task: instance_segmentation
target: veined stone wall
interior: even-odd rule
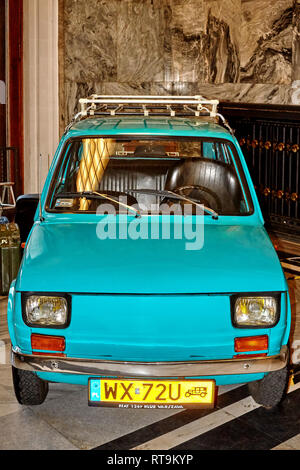
[[[60,122],[61,130],[75,112],[78,99],[92,93],[107,94],[199,94],[224,101],[236,101],[256,103],[289,104],[300,104],[300,0],[60,0],[59,34],[60,74]]]

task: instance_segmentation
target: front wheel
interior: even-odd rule
[[[289,379],[289,370],[288,365],[281,370],[275,371],[269,373],[261,380],[249,383],[248,386],[249,391],[255,401],[262,406],[267,409],[273,409],[285,398],[287,391]]]
[[[19,403],[23,405],[32,406],[38,405],[42,404],[45,400],[47,396],[48,392],[48,383],[42,380],[34,373],[30,371],[22,370],[12,367],[12,372],[14,389],[16,397]]]

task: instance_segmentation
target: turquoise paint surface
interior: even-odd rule
[[[234,354],[234,337],[268,334],[270,339],[268,354],[277,354],[282,344],[287,344],[290,328],[290,303],[286,300],[287,284],[277,255],[263,226],[263,219],[246,163],[236,139],[220,126],[181,119],[137,119],[96,118],[85,120],[77,124],[62,138],[52,163],[41,198],[43,222],[39,221],[39,210],[35,217],[35,224],[30,234],[17,280],[10,292],[8,311],[8,323],[12,343],[26,353],[31,353],[30,338],[32,332],[66,337],[67,356],[123,360],[165,361],[210,358],[231,358]],[[195,228],[204,227],[204,244],[200,250],[186,250],[186,239],[133,240],[129,239],[99,240],[97,230],[109,222],[117,222],[117,227],[126,231],[134,219],[131,215],[110,216],[111,220],[102,216],[83,214],[55,214],[47,212],[44,207],[51,179],[66,141],[74,137],[91,137],[103,135],[120,136],[129,135],[184,136],[227,139],[235,145],[247,180],[254,207],[253,215],[243,216],[221,216],[217,221],[208,216],[200,218],[191,217],[189,221]],[[67,292],[72,294],[72,309],[70,326],[64,330],[28,328],[23,321],[21,311],[21,292]],[[280,323],[271,329],[237,329],[231,324],[230,293],[282,292]],[[38,373],[45,380],[87,385],[88,376]],[[258,380],[264,375],[216,376],[217,385]],[[183,220],[171,217],[171,226],[174,230]],[[142,229],[150,223],[146,216],[139,221]],[[156,216],[156,221],[161,228],[166,216]]]
[[[98,215],[98,222],[81,223],[73,222],[48,223],[36,224],[28,241],[16,286],[16,291],[103,293],[213,293],[283,291],[287,289],[286,282],[278,257],[264,228],[259,225],[225,225],[216,221],[208,223],[198,228],[201,235],[203,230],[203,247],[198,250],[187,250],[185,245],[192,242],[184,237],[180,240],[174,239],[125,239],[102,240],[97,237],[97,232],[102,223],[108,222]],[[111,222],[127,230],[129,221],[121,223],[111,215]],[[138,220],[148,228],[148,217]],[[175,220],[171,224],[172,232],[176,224]],[[129,216],[130,221],[137,220]],[[161,219],[160,226],[164,223]]]

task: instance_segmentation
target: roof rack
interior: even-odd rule
[[[98,95],[94,94],[87,98],[83,98],[79,100],[81,111],[75,115],[71,123],[67,126],[66,131],[70,129],[75,122],[83,118],[90,116],[136,116],[141,115],[147,117],[151,116],[190,117],[192,116],[198,118],[205,117],[218,122],[219,117],[232,134],[233,132],[229,125],[223,116],[218,113],[218,109],[219,101],[207,99],[199,95],[191,96],[174,96],[138,95]]]

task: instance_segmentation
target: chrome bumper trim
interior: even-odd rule
[[[180,378],[189,377],[247,374],[265,373],[281,369],[286,366],[288,359],[288,350],[287,346],[283,346],[279,354],[274,356],[246,359],[213,360],[205,361],[179,362],[124,362],[110,361],[42,356],[26,355],[16,351],[12,351],[12,364],[15,368],[38,372],[51,372],[69,374],[77,374],[86,375],[137,378],[150,377],[148,378],[163,377],[167,378],[176,377]]]

